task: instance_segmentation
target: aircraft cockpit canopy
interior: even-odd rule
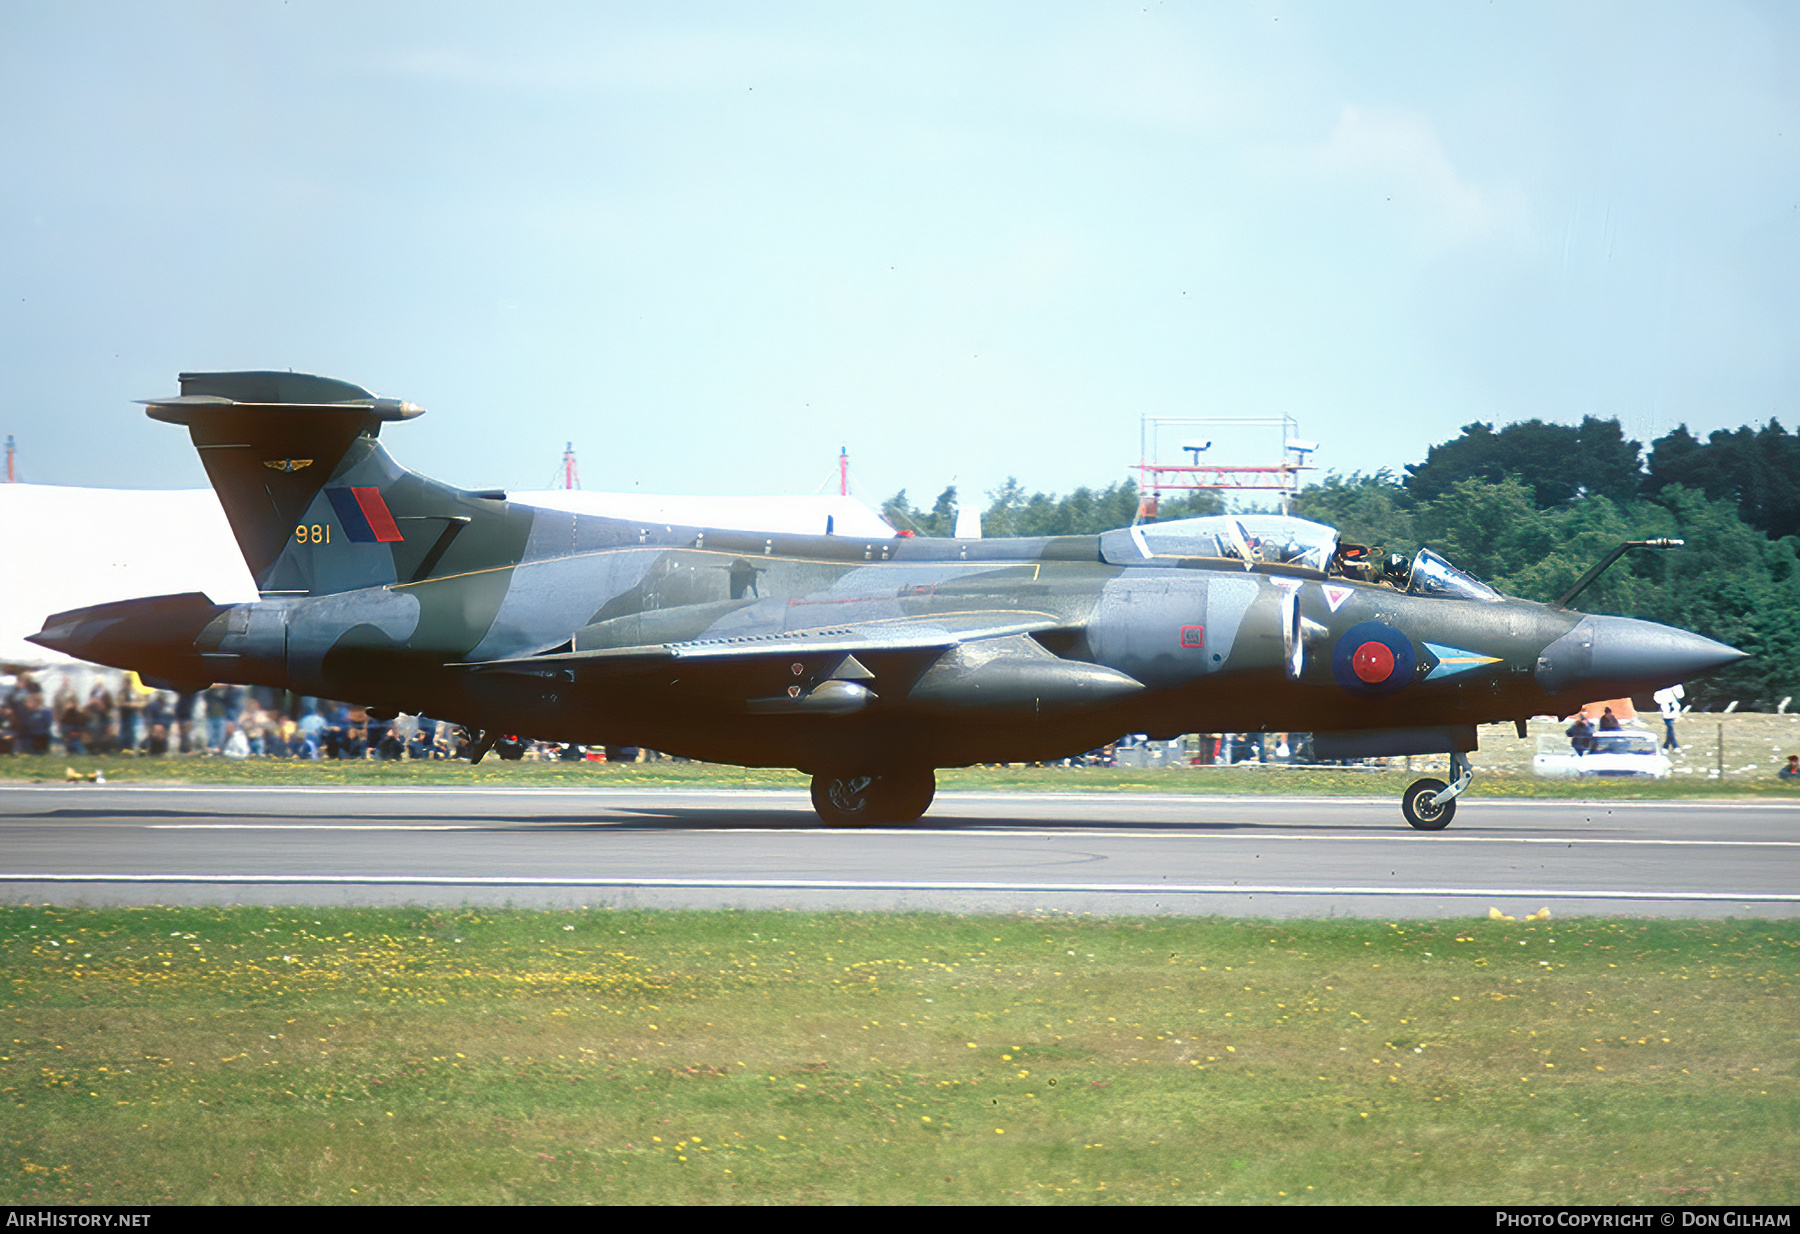
[[[1495,602],[1504,597],[1429,549],[1422,549],[1410,560],[1395,554],[1384,563],[1372,561],[1363,546],[1340,545],[1339,533],[1329,526],[1294,517],[1264,514],[1210,516],[1139,525],[1109,532],[1101,536],[1101,558],[1114,565],[1142,565],[1182,559],[1220,559],[1242,564],[1247,570],[1260,566],[1295,567],[1328,575],[1382,583],[1413,596]]]
[[[1490,587],[1455,567],[1442,557],[1428,549],[1421,549],[1414,558],[1406,591],[1408,595],[1497,602],[1503,598]]]
[[[1107,533],[1100,539],[1103,560],[1120,565],[1142,564],[1154,558],[1231,558],[1248,565],[1273,564],[1303,567],[1325,573],[1337,548],[1338,533],[1328,526],[1292,517],[1262,514],[1209,516],[1140,525]]]

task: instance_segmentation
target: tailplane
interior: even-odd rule
[[[179,397],[146,401],[151,418],[187,426],[259,590],[267,594],[324,594],[411,581],[515,562],[529,532],[530,512],[506,506],[503,493],[463,492],[395,464],[377,440],[383,424],[417,417],[424,409],[400,400],[384,399],[350,383],[307,374],[259,372],[181,373]]]

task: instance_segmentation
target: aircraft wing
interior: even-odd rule
[[[926,617],[786,632],[598,649],[566,651],[461,664],[467,672],[554,676],[568,681],[630,674],[635,670],[681,665],[747,668],[762,661],[821,660],[849,656],[899,657],[927,662],[958,645],[971,641],[1017,637],[1060,627],[1062,620],[1049,613],[1021,614],[1011,609],[1005,613],[934,614]]]
[[[987,610],[959,612],[794,631],[614,648],[564,651],[461,665],[470,674],[523,675],[614,696],[627,706],[634,698],[685,699],[687,704],[707,703],[761,715],[848,715],[879,699],[953,711],[977,707],[1036,715],[1042,706],[1095,706],[1144,689],[1141,683],[1116,669],[1058,657],[1033,635],[1067,631],[1067,620],[1050,613]]]

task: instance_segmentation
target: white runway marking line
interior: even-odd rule
[[[1350,833],[1338,834],[1127,832],[1072,828],[1054,830],[863,828],[798,827],[794,828],[712,828],[654,832],[674,836],[697,835],[795,835],[814,836],[901,835],[914,837],[971,838],[1084,839],[1098,838],[1211,841],[1233,840],[1330,842],[1347,841],[1387,841],[1444,844],[1506,844],[1589,845],[1800,848],[1800,841],[1767,841],[1687,839],[1636,839],[1597,837],[1535,837],[1434,835],[1428,839],[1418,838],[1410,831],[1376,835]],[[149,830],[269,831],[486,831],[505,829],[521,831],[569,826],[570,819],[552,819],[539,823],[409,824],[255,823],[147,823],[136,825]],[[600,824],[620,827],[617,821]]]
[[[1557,899],[1654,900],[1755,903],[1800,903],[1800,893],[1760,893],[1659,890],[1561,890],[1557,889],[1418,887],[1392,888],[1241,884],[1080,884],[874,880],[623,878],[489,876],[255,875],[203,874],[0,874],[0,883],[80,883],[327,886],[525,887],[842,891],[993,892],[1048,894],[1382,896]]]
[[[255,831],[368,831],[381,832],[404,831],[479,831],[492,830],[500,824],[343,824],[321,823],[193,823],[189,824],[139,824],[140,829],[161,830]]]

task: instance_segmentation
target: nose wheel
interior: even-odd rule
[[[1411,827],[1424,831],[1441,830],[1448,826],[1456,812],[1456,800],[1472,783],[1473,769],[1464,753],[1452,753],[1451,760],[1452,785],[1430,777],[1417,780],[1406,789],[1401,802],[1402,813]]]
[[[815,810],[826,825],[836,827],[861,827],[914,821],[928,809],[935,794],[935,773],[928,769],[923,771],[892,772],[869,775],[839,776],[815,775],[811,783],[811,797]]]

